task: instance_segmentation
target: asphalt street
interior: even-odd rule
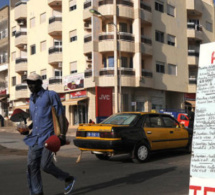
[[[131,161],[128,155],[115,156],[109,161],[103,161],[99,160],[93,155],[88,152],[84,152],[80,162],[76,164],[76,160],[79,154],[79,150],[72,144],[62,147],[57,156],[58,156],[56,165],[59,167],[75,176],[77,180],[72,194],[77,195],[110,195],[108,194],[117,195],[187,195],[189,186],[189,177],[190,155],[182,151],[163,152],[158,154],[154,154],[149,162],[142,164],[136,164]],[[23,137],[15,132],[0,131],[0,171],[1,175],[0,180],[0,195],[28,195],[26,176],[26,160],[27,148],[22,141]],[[64,183],[45,173],[42,174],[45,195],[59,195],[63,194]],[[69,137],[72,141],[73,136]]]

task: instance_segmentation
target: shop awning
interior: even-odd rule
[[[19,108],[20,109],[29,109],[29,105],[18,105],[20,106],[15,106],[15,109]]]
[[[189,100],[188,102],[188,100],[184,102],[191,104],[192,107],[196,107],[195,106],[196,101]]]
[[[88,97],[82,97],[84,98],[80,98],[70,99],[62,102],[62,103],[64,106],[69,105],[73,106],[71,105],[77,105],[79,101],[82,101],[88,99]]]

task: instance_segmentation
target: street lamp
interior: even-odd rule
[[[111,20],[111,24],[113,24],[116,30],[117,36],[116,35],[117,47],[118,55],[116,67],[115,69],[117,77],[117,86],[115,87],[116,91],[115,89],[115,94],[117,97],[117,112],[121,112],[122,111],[121,98],[121,56],[120,43],[119,39],[120,41],[120,32],[118,30],[117,25],[113,22]],[[90,9],[89,12],[98,16],[100,16],[108,20],[109,20],[109,19],[96,10],[94,9]],[[119,68],[119,75],[118,72],[118,66]],[[118,62],[119,60],[119,64]],[[119,90],[118,88],[119,86]]]

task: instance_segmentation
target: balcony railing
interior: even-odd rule
[[[117,4],[119,5],[119,4],[131,7],[133,7],[133,2],[132,1],[124,0],[117,0]],[[103,1],[99,1],[99,6],[105,5],[108,4],[113,4],[113,0],[101,0]]]
[[[88,70],[85,70],[84,75],[85,78],[90,77],[92,77],[92,69]]]
[[[119,40],[130,41],[134,41],[134,36],[130,33],[121,32],[117,35],[117,39]],[[114,33],[103,33],[99,35],[99,41],[106,40],[110,40],[114,39]]]
[[[27,35],[27,32],[25,31],[19,31],[15,33],[15,36],[16,38],[22,35]]]
[[[15,88],[16,91],[22,90],[26,90],[27,88],[27,84],[25,83],[21,83],[23,84],[16,85]]]
[[[56,76],[58,77],[53,77],[49,78],[49,84],[61,84],[62,82],[62,77],[60,76]]]
[[[92,3],[91,4],[91,0],[84,2],[84,9],[88,9],[87,8],[91,7]]]
[[[150,71],[143,69],[142,70],[142,76],[149,77],[153,77],[153,73]]]
[[[8,63],[8,58],[4,56],[2,57],[4,58],[0,58],[0,64],[7,63]]]
[[[49,24],[54,23],[52,22],[60,21],[61,22],[62,21],[62,17],[60,16],[54,16],[50,18],[49,19]]]
[[[62,47],[53,47],[49,48],[49,54],[56,53],[62,53]]]
[[[16,7],[22,4],[27,4],[27,1],[29,0],[22,0],[20,1],[15,4],[15,8]]]
[[[194,24],[196,23],[188,22],[187,25],[188,30],[189,29],[193,29],[197,31],[202,31],[202,26],[200,25]]]
[[[6,82],[0,82],[0,88],[7,88],[8,87],[8,83]]]
[[[100,70],[99,75],[102,76],[106,75],[107,76],[113,76],[114,74],[114,67],[110,67],[112,68],[104,68]],[[134,76],[135,74],[135,72],[133,68],[123,68],[122,66],[121,71],[121,75],[128,76]],[[120,72],[119,72],[120,70],[118,69],[118,76]]]
[[[199,52],[195,50],[188,50],[188,56],[200,57],[199,56]]]
[[[84,37],[84,43],[86,43],[92,41],[92,36],[90,35],[88,35]]]
[[[151,39],[144,36],[141,36],[141,42],[149,45],[152,45],[152,40]]]
[[[16,64],[23,63],[27,63],[27,58],[19,58],[18,59],[17,58],[15,62]]]
[[[190,77],[189,80],[189,84],[197,84],[197,78]]]
[[[151,6],[146,4],[142,2],[140,4],[141,9],[143,9],[147,11],[151,12]]]

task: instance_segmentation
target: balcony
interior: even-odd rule
[[[49,6],[55,8],[63,6],[62,5],[62,0],[48,0],[48,4]]]
[[[121,70],[121,74],[119,69],[118,70],[118,76],[120,73],[122,77],[123,76],[135,76],[135,72],[134,69],[130,68],[123,68],[122,66]],[[112,68],[102,68],[99,72],[99,76],[114,76],[114,67],[110,67]]]
[[[199,57],[199,51],[193,50],[188,50],[188,64],[191,65],[198,65]]]
[[[19,48],[23,48],[26,44],[27,46],[27,32],[25,31],[18,31],[20,32],[16,32],[15,37],[16,37],[15,42],[15,46]]]
[[[27,58],[18,58],[17,60],[16,58],[15,72],[17,73],[21,73],[27,71]]]
[[[15,4],[15,12],[14,10],[15,14],[14,12],[15,18],[15,20],[19,20],[27,18],[27,2],[26,0],[22,0],[20,1]]]
[[[140,15],[141,19],[144,24],[150,24],[152,23],[152,19],[151,6],[147,4],[143,3],[141,3],[140,6],[141,10]],[[135,19],[136,17],[137,15],[138,17],[138,13],[135,13]]]
[[[146,55],[147,56],[152,56],[152,40],[150,38],[143,36],[141,36],[141,50],[142,54]]]
[[[194,23],[187,23],[187,37],[193,39],[201,40],[203,39],[202,26],[200,25],[198,25]]]
[[[28,98],[28,88],[26,83],[21,83],[23,84],[19,84],[15,86],[15,92],[16,90],[15,94],[15,98],[17,99],[24,98]]]
[[[8,82],[0,82],[0,96],[5,95],[8,93]]]
[[[62,17],[58,17],[54,16],[50,18],[49,19],[49,24],[48,31],[49,35],[54,36],[62,36]]]
[[[49,78],[49,84],[48,86],[49,90],[53,90],[59,93],[59,92],[63,92],[64,91],[64,87],[62,81],[62,77],[60,76],[55,76],[57,77],[53,77]]]
[[[92,77],[92,69],[88,69],[90,70],[85,70],[84,75],[85,78]]]
[[[92,14],[93,13],[88,12],[90,11],[88,10],[92,8],[92,5],[91,0],[89,1],[84,2],[83,8],[84,6],[83,15],[83,19],[86,20],[91,18]]]
[[[118,16],[121,17],[127,18],[134,19],[134,15],[133,2],[131,1],[122,0],[118,0],[117,3],[117,4],[119,7],[119,11]],[[114,6],[113,4],[113,0],[101,0],[103,1],[99,1],[99,6],[98,11],[103,14],[101,15],[108,16],[113,15]]]
[[[189,16],[190,15],[201,15],[203,10],[203,7],[202,0],[187,0],[186,3],[186,8]]]
[[[147,70],[143,69],[142,70],[142,75],[143,77],[147,77],[152,78],[153,76],[153,75],[152,71]]]
[[[49,64],[54,65],[58,65],[61,61],[62,63],[62,48],[60,47],[52,47],[50,48],[49,49],[49,55],[48,60]]]
[[[87,34],[84,38],[84,53],[86,54],[87,53],[91,53],[93,51],[93,47],[92,36],[90,33],[88,36]]]
[[[117,36],[118,41],[120,41],[120,51],[123,52],[129,52],[133,53],[135,50],[134,42],[134,38],[133,34],[129,33],[120,32]],[[99,36],[99,52],[105,52],[114,51],[114,33],[101,33]]]

